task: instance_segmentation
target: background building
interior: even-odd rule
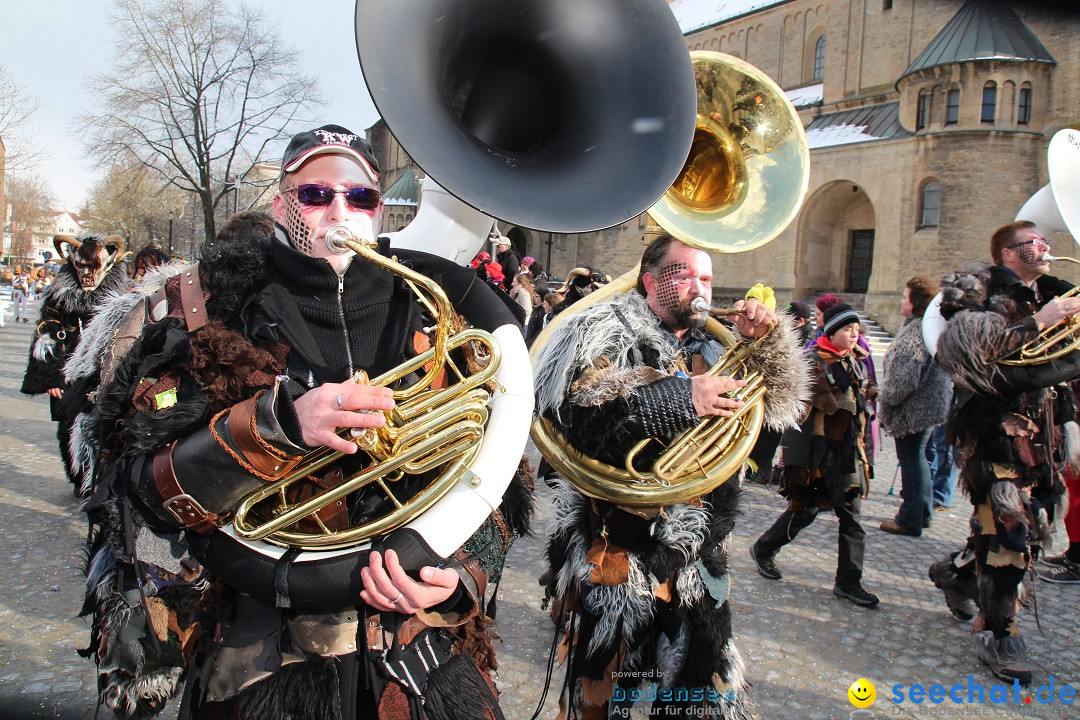
[[[988,239],[994,229],[1011,220],[1025,201],[1047,182],[1046,148],[1055,131],[1080,124],[1080,14],[1048,5],[992,0],[747,0],[721,3],[715,15],[685,35],[688,49],[726,52],[759,67],[783,88],[799,110],[811,148],[809,189],[798,217],[778,239],[754,251],[716,257],[714,288],[718,296],[734,296],[757,281],[772,285],[780,299],[812,297],[823,291],[838,292],[890,330],[900,324],[899,299],[905,281],[915,273],[935,277],[969,261],[988,260]],[[594,233],[555,236],[499,222],[522,256],[533,255],[560,276],[575,266],[590,265],[615,276],[634,266],[640,252],[642,231],[652,221],[644,214],[617,227]],[[407,169],[422,173],[395,143],[384,124],[368,131],[388,175],[396,178]],[[1076,254],[1071,239],[1065,234],[1053,238],[1059,254]],[[1080,275],[1066,265],[1053,272],[1075,281]]]

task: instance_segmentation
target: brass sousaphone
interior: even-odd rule
[[[679,26],[663,0],[453,0],[357,0],[356,39],[365,80],[383,119],[407,153],[446,191],[481,212],[525,227],[556,232],[589,231],[624,222],[657,201],[679,173],[694,131],[694,79]],[[533,401],[530,367],[519,327],[507,324],[491,332],[448,333],[451,313],[437,286],[373,256],[366,244],[344,231],[333,244],[358,253],[358,261],[376,262],[415,285],[439,324],[431,354],[372,381],[390,384],[411,373],[437,374],[419,367],[430,359],[453,375],[457,369],[444,352],[458,343],[479,343],[488,365],[483,374],[457,379],[449,396],[425,387],[404,389],[386,428],[355,438],[374,463],[359,475],[299,506],[289,499],[286,485],[314,473],[336,458],[328,450],[311,453],[281,484],[261,489],[243,501],[235,523],[213,534],[204,557],[225,558],[210,569],[243,583],[245,590],[278,603],[286,577],[290,607],[301,609],[339,608],[354,600],[359,590],[357,567],[372,540],[402,526],[416,531],[438,555],[446,556],[464,542],[499,503],[527,441]],[[299,533],[296,523],[321,523],[317,511],[361,487],[384,491],[399,511],[363,526]],[[401,473],[439,472],[436,482],[412,501],[401,501],[393,491]],[[458,258],[457,238],[432,238],[427,244],[410,239],[409,247]],[[483,217],[460,223],[484,227]]]
[[[809,182],[809,152],[802,123],[783,91],[762,70],[731,56],[713,52],[691,52],[698,97],[695,131],[691,149],[680,175],[648,213],[667,232],[684,243],[708,252],[739,253],[758,247],[778,236],[796,216]],[[708,374],[742,377],[749,382],[737,395],[747,403],[734,418],[707,418],[671,443],[646,472],[634,463],[649,441],[638,444],[627,457],[624,467],[613,467],[585,455],[570,445],[547,418],[536,417],[531,433],[537,448],[559,473],[586,495],[624,505],[656,507],[685,501],[706,494],[737,472],[754,445],[764,419],[764,381],[759,375],[747,373],[745,363],[755,345],[737,341],[713,316],[705,327],[729,350]],[[638,272],[637,267],[556,316],[531,347],[534,366],[542,356],[553,329],[570,316],[633,288]]]

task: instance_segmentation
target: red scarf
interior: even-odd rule
[[[841,349],[834,345],[825,335],[822,335],[817,338],[816,343],[819,347],[840,357],[843,357],[852,352],[851,349]]]

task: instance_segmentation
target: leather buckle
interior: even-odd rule
[[[164,509],[172,515],[180,524],[189,529],[203,531],[215,528],[214,521],[217,516],[206,511],[197,500],[188,494],[184,493],[165,500],[162,505]]]

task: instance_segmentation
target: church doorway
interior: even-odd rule
[[[864,294],[868,291],[870,278],[872,271],[874,235],[874,229],[860,229],[851,231],[847,276],[845,292],[850,293]]]

